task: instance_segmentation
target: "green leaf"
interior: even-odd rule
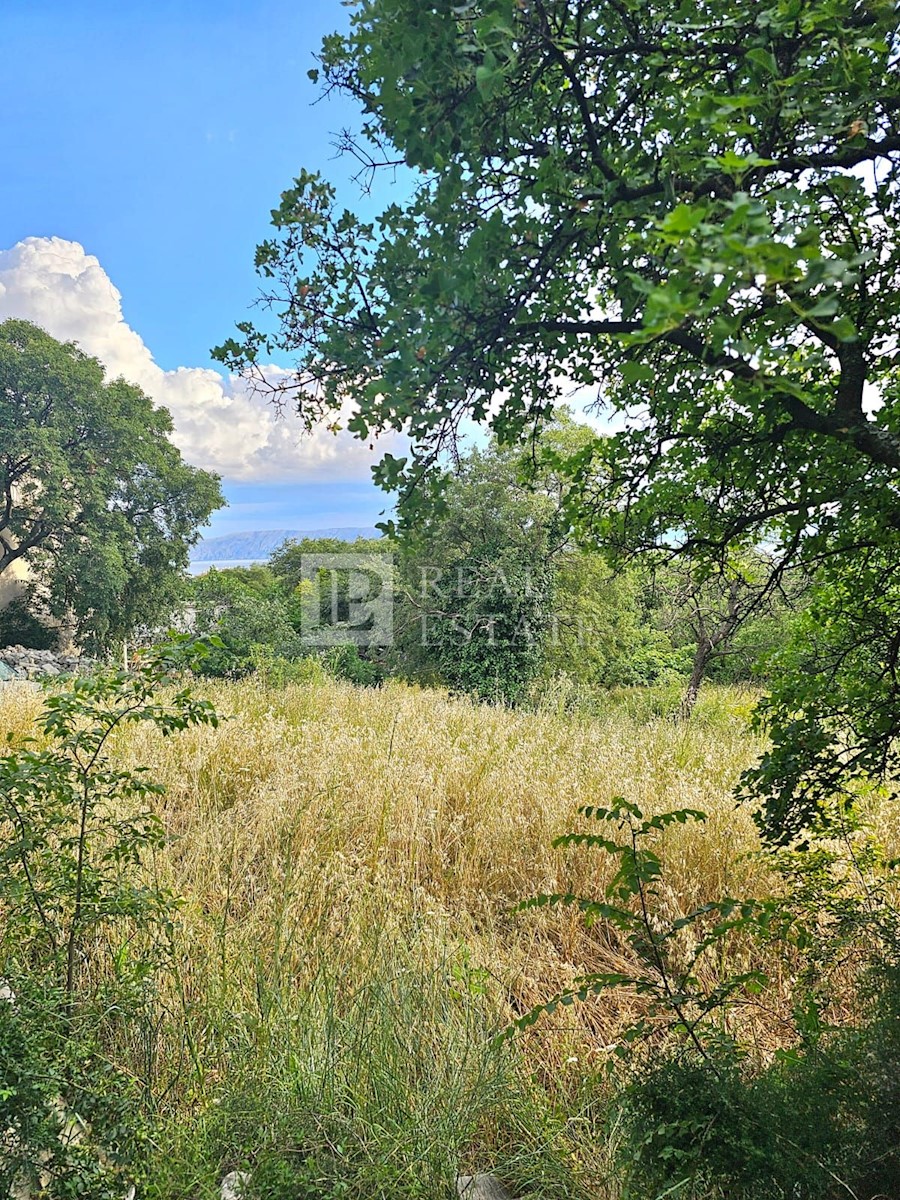
[[[503,86],[504,74],[501,68],[481,64],[476,68],[475,77],[477,90],[482,99],[486,101],[492,99]]]

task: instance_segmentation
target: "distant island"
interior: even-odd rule
[[[339,527],[313,530],[284,530],[250,531],[201,539],[190,551],[190,562],[198,562],[264,561],[287,540],[334,538],[346,541],[352,541],[358,538],[375,538],[381,536],[376,527]]]

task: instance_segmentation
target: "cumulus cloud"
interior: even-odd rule
[[[212,369],[186,366],[168,372],[159,367],[138,333],[124,321],[120,295],[95,256],[89,255],[80,244],[58,238],[27,238],[8,250],[0,250],[0,320],[15,316],[35,322],[61,341],[74,341],[105,365],[110,377],[123,376],[171,412],[175,428],[173,439],[190,463],[215,471],[232,481],[333,481],[368,478],[370,464],[387,449],[397,450],[386,438],[373,451],[344,431],[336,435],[323,428],[304,435],[289,414],[281,418],[262,396],[254,395],[239,378],[225,379]]]

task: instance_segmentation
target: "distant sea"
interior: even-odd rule
[[[188,574],[194,576],[206,573],[210,568],[225,569],[257,565],[267,560],[264,559],[233,559],[229,560],[197,560],[189,563],[187,569]]]
[[[190,563],[188,570],[191,575],[203,574],[212,567],[223,569],[250,566],[267,562],[276,551],[288,542],[304,539],[326,539],[351,542],[359,538],[377,538],[381,536],[379,530],[371,526],[353,526],[301,531],[293,530],[246,531],[202,539],[190,549]]]

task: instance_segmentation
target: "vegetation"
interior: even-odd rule
[[[219,350],[224,362],[252,373],[263,351],[294,354],[298,369],[287,387],[308,422],[352,402],[354,433],[404,428],[412,440],[407,458],[384,458],[376,477],[401,495],[401,521],[414,525],[445,481],[435,470],[465,419],[488,424],[502,442],[537,445],[566,387],[592,388],[619,428],[556,462],[571,481],[566,503],[573,525],[624,556],[646,548],[684,553],[700,577],[732,571],[735,556],[761,542],[771,547],[773,584],[789,563],[822,575],[825,591],[852,592],[867,613],[880,602],[880,571],[896,573],[900,444],[896,432],[897,168],[900,145],[896,12],[889,3],[714,0],[702,7],[567,0],[471,0],[452,9],[404,0],[365,0],[355,8],[350,33],[327,38],[320,57],[324,84],[355,99],[365,115],[361,135],[347,147],[370,166],[406,164],[413,187],[371,224],[337,208],[331,185],[305,171],[285,193],[256,259],[277,324],[262,334],[248,322]],[[765,770],[746,781],[764,802],[771,837],[789,838],[826,791],[851,786],[857,757],[837,750],[846,738],[884,778],[896,739],[895,718],[869,725],[857,719],[856,701],[822,707],[817,683],[829,666],[789,675],[787,655],[768,715],[776,749]],[[854,606],[845,610],[838,656],[870,635]],[[815,738],[802,740],[790,714],[808,707]],[[842,768],[812,785],[828,745]],[[881,638],[873,656],[881,666],[891,661],[891,642]],[[866,387],[876,387],[881,403],[866,403]],[[878,683],[861,710],[877,705]]]
[[[450,1196],[458,1171],[492,1169],[520,1196],[716,1200],[879,1200],[899,1194],[900,932],[898,529],[897,219],[900,103],[896,9],[881,0],[711,0],[701,7],[632,0],[465,0],[455,5],[358,0],[348,34],[325,39],[323,81],[361,104],[366,124],[347,148],[370,170],[404,167],[410,187],[371,225],[335,208],[335,190],[305,171],[284,194],[256,260],[276,319],[265,333],[244,322],[219,358],[292,396],[308,425],[348,409],[354,434],[404,430],[411,452],[375,469],[399,506],[382,539],[292,541],[262,567],[211,573],[191,583],[185,633],[126,672],[97,672],[46,698],[6,689],[0,712],[10,731],[0,777],[0,1187],[109,1198],[137,1184],[148,1200],[216,1197],[225,1171],[241,1170],[249,1200]],[[123,381],[105,384],[99,364],[20,321],[0,326],[6,508],[0,519],[0,569],[27,555],[46,580],[47,613],[74,617],[82,639],[105,645],[166,609],[188,543],[218,498],[216,481],[184,466],[166,439],[169,418]],[[559,402],[571,388],[592,388],[608,431],[576,424]],[[294,355],[296,375],[262,371],[262,354]],[[385,596],[395,568],[392,629],[378,629]],[[182,675],[204,674],[210,700],[195,700]],[[466,451],[459,432],[473,422],[489,434]]]
[[[216,477],[187,465],[169,438],[172,428],[170,415],[124,379],[105,381],[103,366],[71,344],[61,344],[28,321],[7,320],[0,329],[0,575],[18,560],[26,563],[35,579],[30,608],[67,625],[81,641],[100,647],[130,635],[138,625],[155,625],[178,595],[189,549],[211,512],[223,503]]]
[[[439,515],[423,523],[403,541],[400,568],[402,607],[397,623],[402,658],[414,672],[489,700],[512,701],[522,696],[540,671],[551,609],[555,560],[560,552],[553,508],[547,497],[526,487],[517,478],[515,459],[496,450],[482,454],[476,450],[466,457],[447,484],[445,505]]]
[[[727,574],[699,581],[679,563],[647,557],[626,568],[613,568],[609,556],[576,541],[565,515],[566,482],[548,466],[492,443],[461,456],[445,482],[443,505],[399,538],[358,539],[308,538],[286,542],[264,566],[213,570],[191,581],[192,629],[217,635],[223,645],[202,664],[206,675],[236,676],[260,669],[299,679],[304,660],[315,659],[337,675],[361,683],[376,683],[389,676],[438,685],[491,701],[519,704],[538,702],[545,687],[568,687],[574,703],[591,704],[599,691],[616,686],[680,681],[685,691],[679,710],[687,717],[707,673],[736,682],[757,681],[765,676],[764,659],[788,640],[790,624],[803,603],[805,588],[786,572],[775,588],[768,554],[748,550]],[[391,646],[357,644],[350,617],[349,573],[338,565],[352,558],[361,571],[391,554],[394,566]],[[546,436],[549,447],[586,445],[594,438],[589,428],[561,412]],[[324,633],[327,652],[304,638],[304,623],[310,621]],[[305,556],[326,556],[335,566],[304,572]]]
[[[398,527],[408,577],[427,558],[474,565],[477,584],[460,598],[438,588],[408,598],[414,611],[431,605],[436,646],[419,650],[421,674],[484,697],[520,701],[534,689],[545,704],[573,679],[595,689],[634,671],[682,672],[681,717],[691,716],[707,672],[750,674],[753,643],[769,655],[753,728],[770,740],[737,786],[773,854],[762,890],[710,892],[688,907],[674,901],[661,850],[705,805],[646,805],[627,770],[615,795],[587,798],[582,815],[601,827],[558,836],[557,846],[604,852],[616,862],[605,889],[542,886],[525,911],[581,913],[591,936],[619,957],[589,965],[517,1017],[525,1033],[597,992],[611,1009],[635,1005],[604,1051],[629,1045],[630,1082],[589,1083],[585,1092],[619,1115],[618,1182],[628,1195],[712,1197],[890,1195],[898,1188],[895,1137],[878,1115],[891,1101],[890,1067],[865,1097],[852,1081],[871,1062],[896,1060],[890,1020],[897,989],[896,887],[890,858],[858,823],[897,779],[900,714],[897,680],[898,469],[896,344],[899,129],[897,13],[886,3],[716,0],[702,7],[568,0],[470,0],[452,8],[395,0],[360,0],[348,34],[326,38],[315,77],[359,103],[365,124],[344,142],[370,175],[405,166],[412,185],[372,223],[338,209],[331,185],[304,171],[284,193],[256,262],[276,322],[262,333],[247,321],[218,352],[225,363],[252,374],[274,349],[295,356],[295,377],[279,382],[308,424],[353,406],[349,427],[360,437],[395,428],[410,434],[410,454],[381,461],[375,478],[399,494]],[[569,388],[592,388],[611,432],[559,437],[559,402]],[[466,421],[490,427],[490,449],[460,460],[458,432]],[[605,633],[588,652],[570,632],[588,614]],[[551,636],[554,595],[565,599],[566,637]],[[489,588],[497,564],[513,586]]]
[[[209,702],[194,699],[186,688],[164,697],[159,692],[171,668],[191,662],[188,646],[178,642],[165,652],[146,656],[133,672],[106,672],[74,680],[61,693],[48,697],[37,723],[44,745],[32,737],[12,738],[0,763],[0,819],[4,832],[0,862],[0,958],[4,995],[0,1008],[0,1113],[4,1130],[0,1182],[7,1195],[92,1196],[102,1200],[122,1195],[129,1173],[140,1172],[144,1120],[131,1074],[110,1055],[130,1024],[152,1012],[158,947],[170,940],[176,897],[147,873],[148,857],[164,844],[163,826],[148,802],[162,791],[140,767],[132,771],[112,761],[109,751],[114,734],[125,726],[149,722],[164,735],[218,719]]]
[[[98,1142],[115,1150],[122,1129],[120,1181],[132,1174],[147,1197],[214,1196],[227,1169],[251,1169],[258,1197],[449,1194],[458,1169],[494,1169],[519,1195],[618,1197],[628,1187],[692,1176],[690,1196],[743,1195],[726,1169],[737,1153],[766,1180],[790,1155],[768,1162],[752,1127],[722,1120],[707,1131],[697,1167],[692,1131],[730,1087],[725,1115],[779,1103],[800,1128],[804,1095],[837,1105],[831,1124],[808,1122],[820,1161],[855,1183],[876,1166],[853,1158],[839,1120],[856,1136],[868,1120],[874,1147],[892,1137],[885,1089],[893,1087],[890,974],[871,979],[871,1008],[862,973],[869,945],[888,946],[889,925],[877,933],[882,868],[862,832],[850,832],[854,861],[836,844],[801,862],[762,855],[750,813],[734,808],[731,788],[761,747],[747,733],[748,696],[711,685],[688,726],[652,714],[643,691],[609,693],[605,712],[593,718],[546,710],[529,714],[394,683],[364,690],[322,675],[275,690],[257,680],[205,684],[220,720],[163,739],[151,720],[122,725],[108,743],[117,772],[149,767],[147,795],[165,834],[151,854],[127,865],[127,879],[178,898],[160,931],[126,936],[118,917],[83,940],[79,976],[104,1001],[78,1043],[80,1075],[49,1041],[65,1015],[45,1021],[48,991],[21,994],[0,1016],[32,1032],[0,1040],[5,1079],[29,1046],[57,1065],[42,1084],[82,1115],[86,1080],[109,1079],[89,1117]],[[652,929],[678,962],[711,932],[713,908],[724,897],[784,897],[759,939],[739,927],[694,960],[697,996],[710,996],[727,980],[729,1005],[708,1006],[710,1064],[679,1052],[678,1023],[626,980],[645,978],[647,945],[602,912],[587,926],[576,904],[513,911],[532,891],[600,897],[628,877],[586,845],[553,843],[582,803],[614,811],[621,782],[652,823],[646,844],[661,864],[647,884]],[[605,999],[559,1008],[509,1039],[495,1035],[588,975],[608,977]],[[17,742],[32,731],[42,700],[30,691],[0,696],[0,717]],[[895,813],[875,795],[866,809],[889,858],[900,845]],[[862,1062],[869,1072],[865,1096],[824,1089],[823,1078],[848,1079]],[[16,1102],[33,1116],[45,1110],[25,1085],[37,1069],[25,1063]],[[705,828],[664,818],[674,807],[706,812]],[[827,1172],[798,1194],[832,1197]],[[592,816],[579,831],[620,840]],[[110,803],[111,818],[133,811],[125,797]],[[840,1134],[833,1156],[821,1158],[830,1130]],[[649,1059],[632,1032],[651,1038]],[[684,918],[699,910],[697,937]],[[626,896],[607,902],[633,912]]]

